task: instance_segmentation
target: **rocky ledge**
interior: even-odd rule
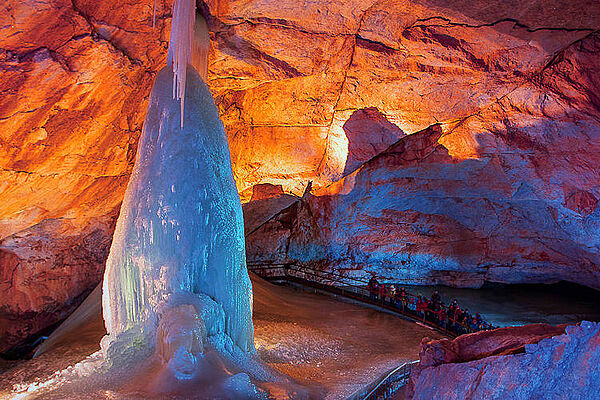
[[[600,323],[584,322],[578,325],[554,327],[546,325],[529,325],[521,327],[504,328],[489,332],[481,332],[459,337],[453,341],[423,341],[420,367],[415,370],[407,387],[399,394],[397,398],[420,400],[441,398],[450,400],[469,399],[595,399],[600,391]]]

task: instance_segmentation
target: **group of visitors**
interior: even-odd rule
[[[493,329],[492,325],[483,320],[482,316],[478,312],[474,315],[470,314],[468,309],[461,308],[455,298],[449,305],[444,304],[438,291],[436,289],[429,299],[420,294],[416,296],[408,293],[404,287],[397,288],[396,285],[388,285],[382,284],[373,276],[369,282],[367,287],[372,301],[386,303],[414,316],[430,322],[455,333],[461,334],[483,330]]]

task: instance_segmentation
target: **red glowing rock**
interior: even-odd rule
[[[596,208],[598,203],[598,199],[591,193],[587,191],[576,190],[569,195],[565,195],[566,199],[564,205],[568,208],[574,211],[584,215],[588,215],[592,213]]]
[[[282,197],[285,193],[284,193],[281,185],[260,184],[254,186],[251,199],[251,202],[272,198]]]
[[[468,362],[492,356],[522,353],[525,345],[536,343],[543,339],[563,334],[567,325],[560,325],[556,326],[544,324],[532,324],[521,326],[501,328],[490,331],[482,331],[460,336],[452,340],[445,339],[435,340],[424,339],[421,345],[420,358],[420,368],[434,367],[443,364]]]
[[[435,398],[461,399],[468,398],[507,398],[514,399],[547,398],[594,398],[600,389],[597,378],[600,368],[597,361],[600,357],[600,324],[583,321],[580,325],[552,327],[545,325],[533,325],[500,329],[477,336],[466,335],[449,342],[433,341],[423,345],[421,356],[425,356],[425,362],[414,370],[408,386],[394,398],[401,399],[425,400]],[[448,351],[449,348],[459,349],[459,356]]]

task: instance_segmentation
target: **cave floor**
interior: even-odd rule
[[[264,283],[257,285],[255,280],[255,304],[254,308],[255,342],[259,355],[274,368],[294,378],[301,384],[320,387],[323,391],[323,398],[343,399],[372,382],[389,370],[403,362],[418,359],[419,346],[423,337],[440,338],[440,333],[391,315],[335,300],[328,297]]]
[[[273,368],[289,376],[298,383],[309,388],[313,397],[323,399],[344,399],[369,384],[400,363],[418,358],[419,345],[423,337],[440,338],[441,334],[397,317],[333,299],[329,297],[271,284],[253,276],[255,344],[260,357]],[[10,398],[14,385],[24,385],[44,381],[56,371],[78,362],[99,348],[98,342],[104,333],[99,301],[89,302],[96,312],[85,312],[90,316],[83,321],[79,320],[75,326],[52,338],[47,351],[34,359],[15,362],[11,368],[0,374],[0,398]]]

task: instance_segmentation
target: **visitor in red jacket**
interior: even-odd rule
[[[440,325],[445,329],[447,326],[447,316],[448,316],[445,308],[441,308],[439,312],[439,317]]]
[[[382,303],[385,299],[386,293],[386,288],[384,284],[380,284],[379,287],[379,299]]]

